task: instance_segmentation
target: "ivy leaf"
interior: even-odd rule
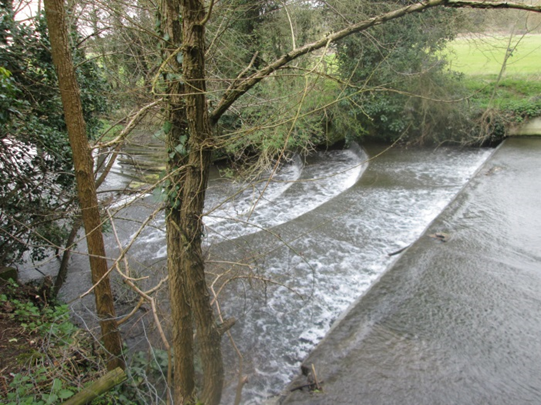
[[[52,387],[52,391],[56,391],[60,390],[62,386],[62,381],[57,378],[56,377],[53,381]]]
[[[69,398],[75,394],[71,391],[66,389],[63,389],[58,392],[58,397],[61,399],[65,399]]]
[[[164,133],[166,134],[169,133],[172,128],[172,123],[168,121],[165,121],[162,128]]]
[[[176,146],[175,151],[182,155],[184,155],[186,154],[186,150],[184,145],[182,144],[180,144]]]

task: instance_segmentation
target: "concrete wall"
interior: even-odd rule
[[[511,135],[541,135],[541,116],[527,121],[523,123],[523,124],[512,129],[510,132]]]

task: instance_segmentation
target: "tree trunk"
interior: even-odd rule
[[[183,84],[178,81],[168,83],[168,104],[167,117],[171,127],[167,135],[167,143],[169,156],[168,171],[170,182],[167,192],[168,203],[167,220],[168,265],[173,326],[173,341],[175,364],[175,404],[191,404],[197,399],[206,405],[217,405],[220,401],[223,384],[223,366],[221,352],[221,337],[215,321],[205,277],[204,259],[202,253],[202,216],[210,166],[211,152],[211,127],[207,109],[204,58],[205,53],[204,26],[200,23],[206,16],[203,1],[164,0],[163,15],[165,34],[169,38],[165,69],[175,77],[182,73]],[[193,324],[195,320],[197,343],[203,367],[203,386],[200,395],[195,395]],[[182,56],[182,65],[179,61],[178,51]],[[182,15],[182,27],[178,17]]]
[[[76,218],[72,224],[72,229],[65,244],[65,247],[63,252],[60,266],[55,282],[52,293],[55,298],[57,297],[66,279],[68,274],[69,262],[76,237],[81,226],[81,222],[79,218]]]
[[[174,396],[175,404],[189,404],[194,402],[196,397],[195,380],[193,329],[193,318],[188,289],[187,273],[182,268],[182,251],[183,247],[181,225],[182,190],[185,172],[186,154],[179,145],[188,138],[188,134],[185,105],[182,95],[184,88],[183,84],[177,78],[167,82],[167,95],[166,121],[171,124],[167,136],[167,146],[168,158],[167,171],[170,176],[169,188],[167,186],[167,205],[166,222],[167,234],[169,287],[173,334],[174,366]],[[180,5],[178,0],[165,0],[162,6],[163,32],[169,39],[166,44],[164,58],[168,61],[165,67],[167,72],[172,73],[171,77],[176,78],[182,74],[182,66],[178,61],[177,57],[182,41],[182,28],[180,22]]]
[[[109,371],[119,367],[124,368],[125,364],[122,355],[122,346],[121,337],[118,329],[109,279],[106,275],[108,270],[102,232],[102,227],[96,192],[92,157],[88,142],[79,91],[71,56],[67,33],[68,33],[63,0],[45,0],[44,2],[54,65],[57,72],[61,96],[70,144],[72,149],[78,196],[80,206],[85,229],[93,284],[96,284],[95,295],[97,313],[100,320],[103,344],[108,353],[107,366]]]
[[[184,235],[181,263],[183,269],[188,275],[188,285],[192,302],[197,331],[197,342],[203,367],[203,388],[200,398],[205,405],[216,405],[220,402],[224,378],[223,362],[221,351],[221,336],[215,321],[205,277],[204,264],[201,245],[203,232],[202,217],[211,161],[212,131],[208,110],[206,95],[205,66],[205,27],[202,22],[207,17],[203,0],[181,0],[181,14],[183,18],[183,73],[185,84],[185,100],[189,134],[188,147],[188,160],[183,192],[183,205],[181,211],[181,228]]]

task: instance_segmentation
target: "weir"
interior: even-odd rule
[[[210,183],[207,209],[205,255],[208,260],[209,280],[220,297],[222,314],[238,319],[231,333],[244,358],[241,373],[249,378],[243,390],[243,405],[263,404],[267,398],[277,395],[296,373],[300,363],[327,332],[334,320],[355,301],[399,255],[392,255],[417,240],[426,227],[461,189],[493,149],[439,147],[435,149],[391,147],[381,144],[362,145],[370,159],[367,167],[367,156],[360,150],[333,150],[316,152],[291,166],[287,165],[269,181],[248,185],[217,178]],[[153,288],[165,275],[164,215],[158,212],[152,222],[138,237],[129,253],[132,275],[145,278],[140,282],[143,289]],[[153,197],[148,196],[114,212],[115,228],[124,247],[136,234],[140,225],[159,205]],[[161,347],[159,336],[153,336],[150,312],[141,313],[123,326],[130,353]],[[70,301],[87,291],[91,286],[86,255],[73,255],[70,275],[62,291],[63,299]],[[239,362],[228,339],[224,339],[227,382],[223,403],[234,403]],[[71,309],[86,327],[94,327],[98,321],[93,317],[92,296],[73,301]],[[127,302],[119,311],[120,315],[132,310],[129,292],[119,283],[113,283],[119,303]],[[156,298],[160,303],[167,327],[167,290],[163,288]],[[109,189],[118,190],[124,181],[113,174],[105,186]],[[107,244],[110,258],[117,257],[116,240],[109,233]],[[213,282],[218,274],[223,274],[217,284]],[[231,279],[222,290],[221,285],[227,278]],[[249,208],[257,200],[255,211]],[[150,322],[139,322],[143,316]]]
[[[242,374],[249,378],[243,390],[243,405],[260,404],[279,393],[295,374],[301,362],[327,332],[334,320],[372,284],[397,256],[391,254],[411,244],[459,191],[491,153],[491,149],[467,148],[406,148],[381,144],[362,145],[370,159],[368,166],[366,155],[360,150],[337,150],[321,151],[305,158],[297,172],[297,163],[274,176],[269,184],[259,183],[252,188],[217,178],[210,184],[205,233],[206,237],[205,256],[208,260],[209,280],[216,292],[220,291],[220,307],[225,317],[234,316],[238,321],[230,331],[243,357]],[[143,289],[153,288],[165,275],[164,215],[158,213],[150,225],[138,237],[128,255],[133,276],[146,278],[140,282]],[[150,196],[117,211],[113,222],[124,247],[129,243],[143,221],[151,214],[158,203]],[[161,348],[159,336],[151,336],[152,325],[139,321],[141,315],[151,323],[150,312],[139,314],[123,326],[130,353],[150,347]],[[73,255],[70,275],[62,291],[63,299],[70,301],[88,290],[90,282],[86,255]],[[224,394],[223,403],[234,403],[239,361],[228,339],[224,339],[224,351],[228,382]],[[72,311],[89,327],[96,325],[91,296],[71,304]],[[121,315],[131,310],[129,291],[114,283],[119,302],[127,301],[127,307],[118,309]],[[160,303],[167,327],[167,290],[163,288],[156,298]],[[117,257],[116,240],[108,235],[109,257]],[[247,210],[239,191],[250,201],[258,200],[254,211]],[[118,190],[120,181],[113,176],[105,186]],[[263,197],[259,197],[259,187],[266,187]],[[218,274],[223,274],[218,282],[213,283]]]
[[[476,175],[420,237],[334,325],[324,339],[303,362],[304,375],[296,377],[284,392],[279,402],[283,404],[483,404],[521,404],[541,402],[541,234],[541,138],[522,137],[507,139],[479,170]]]
[[[541,117],[537,117],[529,120],[511,129],[510,133],[515,136],[520,135],[527,135],[534,136],[541,135]]]

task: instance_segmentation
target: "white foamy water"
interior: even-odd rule
[[[244,185],[242,193],[230,192],[234,197],[227,201],[224,208],[214,211],[205,217],[205,224],[207,228],[207,242],[213,243],[253,233],[285,223],[310,211],[338,195],[355,184],[362,172],[367,167],[365,154],[355,145],[353,149],[347,150],[320,152],[310,157],[306,163],[299,167],[299,162],[292,164],[285,170],[272,177],[268,181],[264,180],[254,185]],[[223,200],[223,196],[211,196],[214,201]]]
[[[251,290],[236,286],[223,302],[227,315],[241,318],[232,331],[245,357],[244,371],[250,378],[244,390],[244,404],[259,404],[266,398],[277,394],[299,370],[300,362],[328,331],[336,318],[363,293],[394,260],[389,254],[412,243],[458,192],[488,155],[490,151],[474,150],[460,151],[443,148],[435,151],[422,150],[394,152],[389,156],[375,159],[360,182],[302,217],[302,221],[294,220],[276,228],[275,232],[294,236],[286,240],[287,246],[269,248],[262,264],[254,263],[259,276],[270,278],[285,285],[281,287],[269,285]],[[292,195],[289,202],[293,207],[300,196]],[[256,239],[254,248],[263,243]],[[232,387],[226,394],[232,395]]]
[[[366,167],[366,156],[356,144],[352,149],[318,152],[304,163],[298,158],[280,168],[277,173],[249,184],[240,184],[222,179],[210,181],[205,205],[205,209],[209,214],[204,217],[206,244],[211,244],[261,231],[287,222],[312,210],[343,192],[354,184]],[[162,214],[153,223],[151,228],[146,229],[138,238],[133,249],[134,254],[142,258],[157,260],[166,257],[167,253],[165,242],[165,221]],[[129,240],[137,234],[135,230],[130,234]]]
[[[223,295],[222,308],[224,315],[237,317],[237,323],[231,331],[244,357],[244,372],[249,381],[243,389],[243,404],[258,404],[278,393],[298,371],[299,363],[322,338],[337,318],[370,287],[395,258],[387,255],[414,242],[468,180],[489,154],[489,150],[440,148],[434,151],[423,149],[395,149],[374,160],[366,169],[364,153],[349,150],[321,152],[304,162],[285,165],[269,182],[262,181],[252,187],[219,181],[210,183],[206,208],[211,213],[205,218],[207,242],[215,253],[234,251],[237,247],[237,238],[244,236],[242,249],[259,253],[257,260],[248,261],[256,276],[273,280],[276,284],[242,280],[229,284]],[[162,213],[140,236],[131,251],[132,257],[149,266],[166,257],[164,217]],[[137,228],[132,218],[144,218],[153,208],[151,199],[147,199],[148,207],[130,207],[125,226],[126,241],[134,236]],[[226,369],[234,371],[236,359],[232,349],[225,343]],[[233,403],[235,375],[228,375],[231,384],[226,390],[223,403]],[[270,228],[282,241],[261,230]]]

